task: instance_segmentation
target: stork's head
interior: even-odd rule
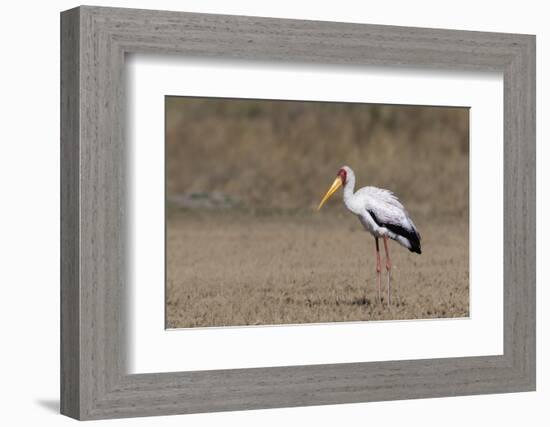
[[[349,177],[353,176],[353,171],[348,166],[344,166],[339,169],[336,178],[331,186],[325,195],[322,199],[317,209],[318,211],[324,204],[341,186],[345,186],[348,181]]]

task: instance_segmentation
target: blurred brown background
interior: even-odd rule
[[[167,193],[169,201],[192,193],[198,198],[215,192],[217,197],[226,197],[230,203],[253,209],[309,209],[315,206],[341,166],[347,164],[356,172],[357,187],[372,185],[391,189],[414,211],[424,215],[468,214],[469,112],[467,108],[400,106],[341,103],[209,99],[203,98],[166,97],[166,143]]]
[[[337,103],[166,97],[167,258],[166,316],[168,328],[328,322],[365,320],[458,317],[469,316],[469,231],[468,216],[469,184],[469,112],[467,108],[427,107]],[[340,167],[346,164],[355,170],[358,187],[373,185],[393,190],[408,210],[422,236],[422,255],[413,254],[391,241],[394,304],[379,303],[376,296],[374,239],[364,231],[356,217],[345,209],[340,190],[319,213],[314,210]]]

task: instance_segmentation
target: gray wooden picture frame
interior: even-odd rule
[[[535,36],[525,35],[262,18],[81,6],[61,13],[61,412],[78,420],[285,407],[535,390]],[[126,374],[125,290],[127,273],[126,248],[126,175],[124,62],[126,53],[176,54],[184,56],[349,65],[381,65],[397,67],[422,67],[452,70],[486,70],[504,73],[504,318],[503,355],[436,359],[147,374]]]

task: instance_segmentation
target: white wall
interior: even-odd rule
[[[2,37],[1,92],[0,195],[2,202],[0,212],[0,323],[2,327],[0,358],[4,368],[0,376],[1,409],[0,418],[3,425],[65,425],[72,421],[57,414],[58,399],[59,315],[59,11],[79,4],[72,1],[8,2],[3,3],[1,26]],[[538,76],[538,219],[549,216],[546,185],[550,172],[542,168],[549,159],[549,147],[541,142],[549,139],[549,125],[542,120],[550,115],[548,80],[550,73],[550,29],[543,1],[487,2],[464,0],[457,2],[395,0],[386,2],[319,1],[275,0],[269,2],[240,0],[143,1],[96,1],[98,5],[343,21],[537,34]],[[541,426],[549,423],[550,373],[547,362],[550,339],[548,332],[549,310],[543,311],[543,301],[548,300],[549,291],[542,286],[550,277],[540,266],[538,272],[538,393],[528,393],[285,409],[111,421],[109,425],[212,425],[243,426],[296,424],[333,426],[343,423],[350,425],[465,426],[471,423],[504,426],[526,425]],[[548,251],[542,244],[549,231],[547,221],[539,220],[538,261],[548,259]]]

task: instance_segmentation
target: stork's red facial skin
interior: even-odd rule
[[[347,177],[347,173],[345,169],[340,169],[338,172],[337,176],[339,176],[341,178],[343,186],[344,185],[346,184]]]

